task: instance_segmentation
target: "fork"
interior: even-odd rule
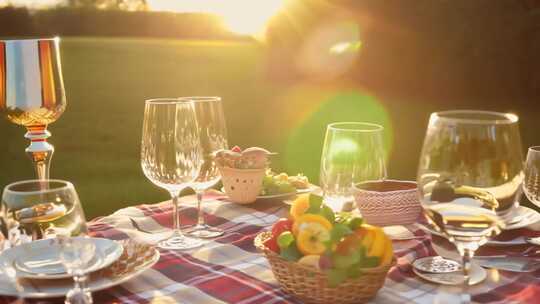
[[[137,230],[144,233],[153,234],[157,234],[161,233],[168,232],[171,230],[169,229],[164,228],[152,230],[145,229],[140,226],[134,218],[130,217],[129,218],[133,227]]]

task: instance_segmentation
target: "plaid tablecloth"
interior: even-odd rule
[[[277,219],[286,215],[289,206],[280,201],[259,201],[250,205],[240,205],[227,202],[224,196],[214,193],[205,197],[204,206],[209,224],[225,229],[224,235],[210,241],[200,248],[184,252],[161,250],[161,257],[158,263],[138,277],[120,286],[94,293],[95,303],[234,303],[238,304],[261,303],[301,303],[280,289],[264,256],[258,253],[253,244],[254,237],[260,232],[269,228]],[[410,263],[417,258],[435,254],[431,246],[429,237],[420,230],[413,230],[420,238],[404,241],[394,241],[395,254],[398,258],[398,265],[391,270],[383,287],[371,302],[376,303],[457,303],[455,296],[461,292],[461,287],[447,287],[427,282],[414,275]],[[131,238],[148,242],[156,241],[154,237],[133,229],[130,218],[134,219],[145,229],[155,229],[172,226],[172,207],[170,201],[157,204],[132,207],[122,209],[109,216],[96,219],[89,224],[94,236],[116,239]],[[540,303],[540,272],[521,274],[489,270],[485,281],[468,289],[475,303]],[[181,225],[193,224],[196,218],[195,197],[186,197],[181,199]]]

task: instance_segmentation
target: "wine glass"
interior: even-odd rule
[[[30,144],[26,149],[27,154],[33,162],[38,179],[48,179],[51,158],[54,152],[54,147],[45,140],[52,135],[47,129],[48,125],[56,121],[66,108],[66,101],[61,69],[59,51],[59,37],[48,39],[0,40],[0,112],[4,113],[8,120],[16,124],[26,127],[27,131],[24,137],[30,140]]]
[[[87,270],[90,263],[96,253],[96,247],[92,239],[83,237],[59,237],[58,240],[61,248],[60,253],[60,260],[66,269],[67,273],[73,276],[74,286],[66,295],[65,304],[89,304],[93,303],[91,292],[87,289]]]
[[[184,236],[180,229],[178,203],[180,192],[187,187],[198,177],[203,161],[203,157],[199,137],[199,130],[193,102],[188,102],[177,99],[167,99],[163,98],[147,100],[145,104],[141,151],[141,161],[142,169],[146,177],[157,186],[167,190],[171,195],[174,209],[173,214],[174,229],[172,235],[158,244],[158,246],[165,249],[182,250],[198,247],[203,244],[202,240]]]
[[[361,182],[381,180],[386,179],[386,172],[382,134],[383,130],[382,126],[375,124],[359,122],[339,122],[328,125],[325,137],[321,160],[320,180],[324,201],[335,211],[341,211],[347,208],[346,203],[353,202],[353,186]]]
[[[540,146],[533,146],[528,149],[525,168],[525,176],[523,184],[523,189],[526,196],[530,202],[540,207]]]
[[[14,246],[42,238],[54,238],[58,236],[78,236],[87,232],[85,217],[78,196],[72,183],[60,180],[28,180],[13,183],[6,186],[3,190],[1,211],[4,224],[2,228],[10,246]]]
[[[227,141],[226,124],[220,97],[186,97],[179,100],[193,103],[197,119],[198,126],[203,158],[203,163],[198,176],[190,186],[196,193],[197,199],[198,215],[197,224],[189,228],[184,232],[191,236],[201,238],[211,238],[219,236],[223,234],[223,230],[216,227],[212,227],[206,224],[203,210],[201,206],[203,192],[218,183],[221,177],[220,172],[214,160],[214,156],[217,151],[228,148]]]
[[[517,115],[484,111],[456,110],[435,113],[431,115],[421,154],[417,178],[419,197],[426,216],[432,227],[454,244],[462,258],[465,286],[469,285],[470,264],[476,250],[491,237],[500,233],[505,224],[504,217],[509,215],[517,205],[516,199],[523,177],[522,166],[521,143]]]

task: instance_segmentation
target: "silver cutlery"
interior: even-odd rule
[[[170,232],[170,229],[163,228],[153,229],[152,230],[148,229],[142,227],[142,224],[139,224],[136,220],[131,217],[129,218],[133,227],[137,230],[144,233],[153,234],[157,234],[161,233]]]
[[[528,257],[504,256],[477,256],[479,257],[474,257],[474,261],[478,263],[481,267],[492,268],[515,272],[533,272],[540,269],[540,259]]]

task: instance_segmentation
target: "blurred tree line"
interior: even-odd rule
[[[25,7],[6,6],[0,9],[0,37],[23,37],[60,35],[65,36],[127,36],[160,37],[191,39],[247,39],[228,31],[220,17],[214,15],[201,13],[180,13],[147,11],[146,0],[68,0],[65,4],[47,9],[32,10]]]
[[[540,4],[538,0],[385,0],[298,0],[285,11],[273,19],[267,36],[271,51],[270,59],[274,77],[278,79],[313,79],[314,77],[295,66],[296,60],[303,60],[304,53],[298,52],[324,28],[339,27],[341,23],[354,22],[357,26],[362,47],[358,51],[354,61],[346,71],[330,79],[322,80],[333,82],[351,79],[378,93],[411,100],[428,100],[441,103],[459,103],[471,107],[498,103],[530,105],[537,104],[537,93],[540,88]],[[328,51],[328,45],[322,44],[321,52]],[[282,58],[290,58],[286,63]]]

